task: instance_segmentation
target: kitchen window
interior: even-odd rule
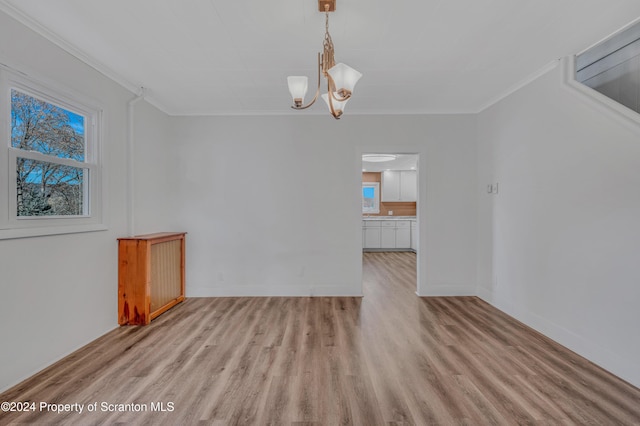
[[[73,96],[43,86],[5,69],[0,69],[0,88],[4,98],[0,106],[0,113],[5,117],[0,158],[0,197],[7,202],[0,213],[0,238],[14,238],[105,229],[103,222],[101,188],[102,180],[99,153],[99,138],[100,110]]]
[[[362,182],[362,214],[379,214],[380,212],[379,204],[380,198],[379,190],[380,190],[378,182],[370,183]]]

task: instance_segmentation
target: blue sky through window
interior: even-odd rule
[[[363,197],[366,198],[375,198],[375,189],[372,187],[364,187],[363,190]]]
[[[34,151],[62,158],[67,158],[83,162],[85,161],[85,116],[23,93],[12,88],[11,93],[11,138],[13,147],[30,151]]]
[[[11,143],[12,147],[27,151],[34,151],[48,156],[71,159],[81,162],[85,162],[85,116],[13,89],[11,89]],[[44,167],[25,167],[35,162],[19,162],[18,171],[26,183],[41,183],[45,179],[53,179],[57,182],[64,182],[71,185],[80,184],[75,182],[78,178],[70,178],[75,173],[70,173],[69,177],[50,175],[46,178],[43,174]],[[70,172],[73,168],[57,167],[57,173]]]

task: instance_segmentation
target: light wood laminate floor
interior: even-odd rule
[[[474,297],[418,298],[415,294],[415,255],[411,253],[368,253],[364,255],[364,298],[191,298],[145,327],[125,327],[116,329],[0,396],[0,401],[29,401],[38,404],[36,412],[0,413],[0,423],[68,424],[273,425],[505,425],[526,424],[627,425],[640,424],[640,391]],[[84,404],[84,412],[55,413],[40,410],[39,403]],[[89,405],[98,402],[96,413],[87,412]],[[129,411],[101,411],[105,408]],[[157,411],[161,402],[166,411]]]

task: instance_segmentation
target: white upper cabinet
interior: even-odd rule
[[[400,171],[400,201],[417,201],[417,172],[414,170],[407,171]]]
[[[382,174],[382,187],[381,196],[383,202],[413,202],[417,201],[417,172],[412,170],[405,171],[384,171]]]
[[[381,200],[384,202],[395,201],[399,201],[400,197],[400,173],[396,171],[383,171],[382,174],[382,183]]]

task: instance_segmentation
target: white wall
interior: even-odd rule
[[[475,288],[475,232],[475,120],[474,116],[346,117],[337,123],[327,115],[276,117],[168,117],[142,100],[135,107],[133,183],[127,181],[127,103],[134,95],[0,12],[0,61],[37,79],[52,82],[99,101],[104,107],[103,158],[107,176],[105,183],[108,231],[0,241],[0,332],[3,337],[0,355],[0,390],[5,389],[117,326],[117,238],[128,234],[127,188],[134,188],[134,234],[176,230],[187,231],[187,295],[361,295],[360,153],[373,150],[420,153],[421,180],[420,195],[422,293],[471,294]]]
[[[179,138],[174,139],[171,124],[171,118],[143,100],[134,104],[133,110],[134,126],[134,136],[133,140],[134,150],[133,192],[134,196],[134,221],[131,234],[136,235],[169,231],[181,231],[183,226],[177,214],[178,206],[176,200],[179,184],[179,178],[176,159],[178,147],[181,143]]]
[[[109,231],[7,240],[0,241],[0,390],[7,388],[111,329],[117,326],[117,249],[116,238],[124,233],[125,223],[124,171],[125,155],[126,102],[132,95],[124,89],[43,39],[0,12],[0,62],[24,72],[35,78],[42,77],[99,102],[104,106],[104,162],[107,172],[105,187],[107,192],[106,213]]]
[[[640,341],[638,337],[640,284],[640,128],[622,125],[620,121],[592,104],[562,82],[562,70],[559,66],[480,114],[478,120],[478,148],[479,262],[478,293],[494,305],[637,386],[640,386]],[[483,186],[496,181],[500,183],[498,196],[487,196]]]
[[[476,173],[475,138],[475,116],[346,116],[338,122],[327,116],[300,116],[266,117],[173,117],[174,138],[180,149],[178,160],[180,186],[177,204],[182,207],[179,216],[187,232],[187,296],[264,295],[361,295],[361,153],[375,151],[420,153],[420,191],[419,212],[421,223],[421,294],[473,294],[475,290],[476,199],[474,182]]]
[[[187,232],[187,296],[242,295],[359,295],[361,291],[360,155],[365,152],[419,153],[420,281],[418,291],[421,295],[478,294],[493,304],[636,385],[640,385],[640,341],[637,337],[640,264],[640,147],[638,130],[623,126],[563,87],[557,68],[477,116],[346,116],[337,123],[328,116],[228,117],[168,117],[143,101],[135,106],[134,233],[178,230]],[[0,62],[99,100],[105,108],[104,162],[108,173],[106,179],[108,231],[0,241],[0,335],[0,391],[117,326],[117,237],[127,234],[126,105],[132,94],[0,12]],[[498,196],[486,195],[486,184],[501,182]]]

